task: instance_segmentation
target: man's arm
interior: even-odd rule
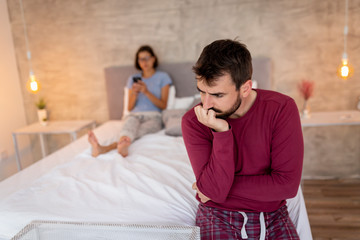
[[[304,149],[302,132],[298,109],[297,108],[293,100],[289,100],[284,106],[280,112],[275,122],[272,133],[271,148],[270,152],[271,162],[270,170],[268,173],[261,175],[249,176],[235,175],[234,183],[229,193],[229,197],[243,199],[250,199],[260,201],[274,201],[287,199],[295,196],[297,192],[301,178],[302,167],[303,163],[303,155]]]
[[[189,112],[183,117],[182,124],[183,137],[185,144],[192,167],[196,177],[196,184],[198,189],[201,193],[215,202],[224,202],[230,190],[233,183],[235,170],[234,147],[234,140],[231,129],[224,132],[214,132],[198,121],[194,113]]]

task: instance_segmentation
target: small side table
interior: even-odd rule
[[[315,112],[311,113],[311,117],[309,118],[305,118],[301,119],[301,123],[303,127],[315,127],[324,126],[345,125],[360,125],[360,111],[352,110],[348,110],[350,111],[341,111],[319,112]]]
[[[88,128],[95,128],[96,124],[94,120],[73,120],[71,121],[49,121],[47,126],[43,126],[38,122],[16,130],[12,133],[18,170],[20,171],[22,169],[19,151],[18,152],[17,135],[23,135],[27,134],[30,135],[32,134],[39,135],[41,147],[42,155],[44,157],[47,155],[46,150],[46,144],[44,140],[44,134],[70,134],[71,138],[71,142],[77,139],[77,132],[83,129]]]
[[[337,126],[351,126],[360,125],[360,111],[354,110],[346,110],[344,111],[338,111],[316,112],[311,112],[311,116],[308,118],[301,118],[302,129],[309,128],[319,128]],[[305,161],[308,157],[304,156],[304,166],[306,165]],[[309,150],[305,148],[305,153]],[[301,184],[304,182],[302,177]],[[304,144],[305,142],[305,134],[304,136]],[[314,166],[308,165],[312,168]],[[315,147],[315,152],[317,149]],[[321,167],[320,165],[317,166]]]

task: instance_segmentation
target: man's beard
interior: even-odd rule
[[[230,117],[231,115],[235,113],[240,106],[242,101],[241,100],[240,96],[238,94],[238,96],[235,103],[234,104],[230,109],[224,112],[215,108],[210,108],[209,110],[211,109],[215,111],[217,114],[216,113],[216,118],[226,119]]]

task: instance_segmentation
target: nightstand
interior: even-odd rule
[[[360,152],[358,146],[358,131],[360,124],[360,111],[352,110],[345,111],[311,112],[311,118],[302,118],[301,120],[304,138],[304,161],[303,168],[304,178],[331,177],[343,177],[358,174],[359,164],[358,166]],[[341,139],[345,137],[350,137],[356,141],[346,141],[349,139]],[[351,128],[348,126],[355,126]]]
[[[341,111],[319,112],[315,112],[311,113],[311,117],[309,118],[305,118],[301,119],[301,123],[303,127],[313,127],[326,126],[347,125],[360,125],[360,111],[348,110],[350,111]]]
[[[18,170],[20,171],[22,169],[19,151],[18,152],[17,135],[39,135],[40,140],[42,155],[44,157],[47,155],[46,150],[46,143],[44,139],[44,134],[70,134],[71,138],[71,142],[77,139],[77,133],[81,130],[88,128],[95,128],[96,125],[94,120],[73,120],[69,121],[49,121],[45,127],[38,122],[16,130],[12,133]]]

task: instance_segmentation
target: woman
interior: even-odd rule
[[[166,108],[169,91],[169,88],[172,82],[168,74],[164,72],[158,71],[156,69],[158,62],[157,58],[150,46],[145,45],[140,47],[136,54],[135,63],[135,67],[141,71],[141,73],[131,76],[128,80],[127,87],[129,88],[128,109],[130,113],[124,120],[124,124],[120,134],[120,140],[109,145],[104,146],[100,145],[96,137],[92,131],[89,131],[88,135],[88,139],[92,147],[92,156],[96,157],[101,154],[106,153],[111,150],[116,149],[125,158],[128,154],[128,149],[132,142],[137,139],[146,134],[156,132],[162,129],[161,111]]]

